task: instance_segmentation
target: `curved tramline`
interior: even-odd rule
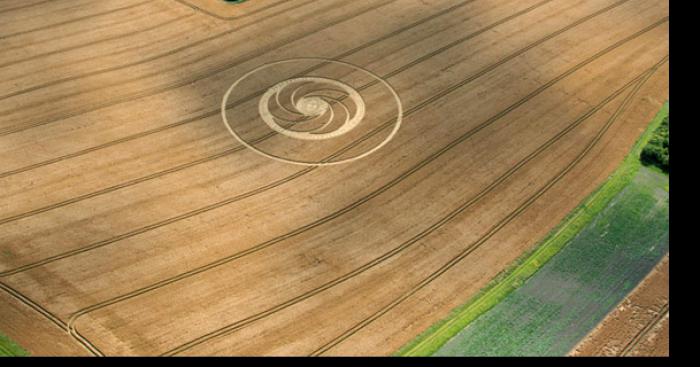
[[[4,34],[0,36],[0,41],[27,34],[39,31],[42,31],[62,26],[67,24],[74,23],[86,20],[93,18],[112,14],[118,12],[130,9],[144,5],[152,1],[153,0],[146,0],[136,3],[127,5],[113,9],[65,21],[46,25],[30,29],[8,34]]]
[[[189,218],[193,216],[252,196],[281,185],[312,171],[314,169],[305,169],[292,175],[277,181],[269,183],[256,189],[181,215],[149,226],[140,228],[113,238],[90,245],[11,270],[0,272],[0,276],[10,275],[42,265],[92,249],[104,246],[129,237],[181,220]],[[550,34],[507,56],[471,75],[461,81],[421,102],[405,111],[404,116],[409,116],[473,81],[540,44],[559,34],[611,9],[607,8],[588,16],[556,32]],[[456,45],[488,30],[495,26],[544,4],[551,0],[547,0],[527,9],[507,17],[464,37],[459,40],[418,58],[381,77],[388,79]],[[366,140],[370,138],[392,124],[395,118],[390,118],[387,122],[355,142],[347,146],[333,155],[329,159],[339,156]],[[7,223],[78,201],[84,198],[77,198],[66,202],[0,220],[0,224]],[[196,163],[203,163],[245,149],[243,146],[237,146],[213,157],[203,159]],[[228,104],[226,108],[231,108],[262,94],[262,90],[239,100]],[[164,175],[159,173],[148,176],[144,179],[133,180],[131,184],[138,183]],[[358,90],[364,90],[378,83],[376,80],[360,86]],[[257,141],[262,141],[277,134],[270,133],[259,137]],[[294,76],[301,76],[318,68],[314,66]],[[110,192],[127,185],[119,185],[104,191]],[[170,173],[177,171],[180,167],[164,171]],[[192,163],[186,163],[182,168],[192,167]],[[87,194],[85,198],[97,196],[96,194]],[[219,114],[218,109],[211,114]],[[318,67],[324,65],[320,63]]]
[[[0,129],[0,136],[16,133],[40,126],[63,120],[108,107],[172,90],[191,84],[196,81],[207,78],[259,57],[299,39],[298,34],[237,58],[231,62],[195,75],[194,77],[182,79],[164,86],[151,87],[115,98],[106,100],[91,107],[26,124],[11,126]],[[112,83],[104,83],[98,87],[65,94],[50,101],[60,100],[88,93],[94,93],[104,89],[142,80],[146,78],[177,70],[207,59],[210,56],[206,55],[176,66],[132,78],[128,78]],[[322,31],[333,26],[375,10],[398,0],[386,0],[378,4],[363,9],[350,15],[339,16],[329,23],[325,23],[305,34],[308,35]],[[126,66],[115,67],[93,72],[76,77],[71,77],[52,82],[51,85],[79,79],[98,74],[110,72],[133,66],[159,58],[172,55],[185,47],[147,59],[144,61],[132,63]],[[0,101],[47,87],[49,83],[0,96]],[[43,101],[29,104],[0,112],[4,114],[9,114],[29,108],[38,107],[48,102]]]
[[[193,122],[199,120],[219,114],[219,109],[217,108],[202,114],[161,127],[125,137],[86,149],[62,156],[13,170],[4,172],[0,172],[0,178],[7,177],[16,174],[34,169],[61,161],[77,157],[85,154],[140,138]],[[357,47],[334,56],[333,59],[341,59],[356,53],[413,28],[456,10],[477,0],[466,0],[456,5],[431,15],[418,21],[398,29],[381,37],[372,40]],[[244,102],[242,100],[230,104],[231,107]],[[315,68],[310,68],[307,73],[317,69]],[[237,147],[233,149],[239,150],[244,147]],[[223,155],[229,154],[224,151]],[[319,64],[319,69],[323,64]],[[258,92],[262,94],[262,89]],[[304,75],[300,73],[299,76]]]
[[[632,98],[658,67],[667,61],[668,55],[656,65],[639,81],[624,101],[594,138],[574,160],[562,170],[544,186],[505,218],[492,227],[486,234],[473,243],[452,259],[408,291],[375,313],[341,335],[314,351],[311,355],[319,355],[327,351],[345,340],[410,297],[418,291],[432,282],[474,251],[525,210],[548,190],[558,182],[589,153],[630,102]],[[461,208],[450,217],[456,216],[464,208]]]
[[[118,34],[113,36],[75,45],[70,47],[55,50],[36,54],[4,63],[0,64],[0,68],[2,68],[54,55],[58,55],[65,52],[89,48],[89,47],[112,41],[118,40],[138,35],[141,33],[159,29],[172,24],[176,24],[185,19],[190,18],[194,14],[185,14],[153,24],[152,23],[148,26],[134,31]],[[60,67],[70,65],[75,62],[80,62],[99,57],[116,55],[125,51],[120,51],[117,53],[112,53],[104,55],[91,56],[78,60],[71,61],[70,63],[59,64],[53,67]],[[137,18],[148,18],[154,15],[150,13],[139,17],[135,17],[129,20]],[[81,34],[85,31],[79,31],[75,34]],[[15,47],[20,48],[27,47],[25,45]],[[116,25],[120,25],[118,22]]]
[[[0,219],[0,225],[78,202],[83,200],[108,193],[154,179],[198,165],[215,160],[246,149],[240,145],[209,156],[126,182],[47,206],[13,216]],[[499,25],[523,15],[553,0],[546,0],[492,23],[451,43],[419,57],[388,73],[382,75],[382,79],[389,79],[429,59],[485,32]],[[334,59],[341,59],[380,42],[425,22],[426,22],[455,9],[451,8],[420,21],[379,38],[335,57]],[[260,90],[236,101],[227,104],[227,109],[236,107],[261,95],[264,91]],[[303,76],[328,64],[320,63],[293,76],[294,78]],[[260,136],[251,142],[255,143],[262,142],[278,134],[271,132]],[[363,91],[377,84],[377,80],[358,86],[357,91]],[[475,75],[483,75],[507,60],[504,59]],[[194,119],[201,119],[219,114],[219,110],[213,110],[203,115],[198,116]],[[30,169],[22,169],[3,174],[7,177]],[[122,143],[127,140],[120,140],[111,144],[101,146],[100,148],[105,148],[116,143]],[[67,157],[62,157],[50,162],[54,163],[61,160],[69,159]],[[174,127],[183,125],[178,122],[170,126]],[[185,123],[194,122],[193,118],[187,119]],[[458,5],[462,6],[472,1],[470,0]],[[30,168],[36,168],[40,165],[35,165]],[[91,148],[90,152],[97,150]],[[508,56],[508,61],[513,58]],[[5,177],[0,173],[0,178]],[[71,154],[70,158],[76,156]],[[138,135],[142,137],[146,135]]]
[[[76,319],[85,314],[146,293],[241,258],[252,253],[256,252],[328,222],[354,209],[391,188],[472,135],[506,115],[572,73],[632,39],[667,21],[663,18],[662,20],[630,37],[602,51],[552,80],[505,110],[489,119],[420,163],[397,177],[377,190],[346,207],[324,218],[244,251],[166,280],[114,298],[110,300],[91,306],[77,312],[71,316],[69,323],[73,332]],[[352,272],[350,276],[343,276],[293,300],[245,320],[246,324],[285,308],[344,281],[378,264],[405,249],[414,242],[405,244],[358,269]],[[547,143],[536,152],[521,162],[491,185],[483,192],[479,194],[478,198],[484,196],[498,184],[510,176],[521,166],[559,139],[598,109],[594,109],[581,119],[573,123],[570,127]],[[231,329],[236,329],[241,326],[237,323],[233,326],[224,328],[225,332]],[[622,92],[622,89],[608,99],[607,101]],[[473,200],[470,205],[477,201]],[[310,168],[305,171],[314,170]]]
[[[636,84],[635,90],[642,84],[643,76],[639,76],[614,93],[574,122],[565,129],[518,163],[476,195],[456,210],[432,225],[415,237],[368,263],[348,273],[306,293],[269,309],[221,328],[168,351],[164,355],[175,355],[195,346],[206,342],[214,338],[223,336],[236,331],[254,322],[309,298],[346,281],[376,266],[397,255],[437,229],[468,208],[492,191],[501,183],[511,176],[520,168],[535,158],[549,147],[558,141],[565,135],[631,86]],[[76,320],[72,318],[69,322],[73,326]],[[648,71],[644,75],[650,76],[652,72]],[[321,349],[313,354],[320,354]],[[471,250],[475,249],[479,246],[474,246]],[[634,95],[633,91],[630,96]]]
[[[197,11],[212,17],[222,20],[236,20],[257,14],[266,10],[274,8],[286,3],[288,1],[278,1],[262,6],[258,7],[250,12],[247,12],[241,15],[226,16],[222,16],[199,6],[197,6],[193,3],[187,0],[173,0],[183,5],[191,8]]]
[[[155,61],[167,57],[212,41],[218,40],[223,37],[245,28],[253,26],[260,22],[265,21],[279,15],[285,14],[286,9],[266,16],[245,24],[233,29],[227,30],[205,38],[183,45],[171,50],[136,61],[125,64],[92,71],[78,76],[53,80],[53,81],[27,89],[16,91],[10,94],[0,96],[0,100],[31,92],[32,91],[67,82],[89,77],[96,75],[117,71]],[[310,4],[314,0],[307,0],[298,6]],[[248,14],[242,17],[247,17],[254,14]],[[280,4],[286,1],[279,1]]]
[[[267,0],[230,4],[187,0],[107,2],[98,6],[82,0],[62,2],[37,1],[0,4],[0,19],[27,19],[9,23],[1,69],[8,71],[0,98],[0,137],[4,159],[0,179],[0,332],[34,355],[43,353],[104,355],[297,354],[309,355],[390,353],[483,286],[529,246],[607,173],[632,141],[646,115],[663,96],[668,71],[667,4],[646,0],[563,1],[453,0],[446,2],[375,0],[359,3]],[[619,353],[628,353],[667,315],[667,307],[660,310]],[[54,14],[53,22],[42,23],[42,16]],[[261,34],[257,47],[250,36]]]

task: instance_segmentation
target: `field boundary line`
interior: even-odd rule
[[[17,300],[39,313],[60,329],[64,331],[68,331],[68,325],[48,310],[21,293],[10,286],[0,281],[0,288]],[[80,339],[76,338],[77,342],[92,354],[98,356],[103,356],[102,352],[88,340],[84,337]]]
[[[285,0],[281,0],[274,3],[269,4],[265,6],[244,14],[236,16],[225,17],[214,13],[206,9],[201,8],[184,0],[174,0],[182,5],[190,8],[196,11],[209,16],[222,20],[228,21],[250,16],[288,2]],[[230,4],[234,6],[238,4]]]
[[[0,129],[0,136],[3,136],[24,131],[88,113],[109,107],[173,90],[207,78],[259,57],[284,46],[353,19],[399,0],[381,0],[383,1],[351,14],[339,17],[310,31],[274,42],[266,47],[249,52],[231,62],[225,63],[215,68],[204,70],[192,78],[180,79],[167,85],[159,85],[146,89],[124,94],[103,103],[93,105],[81,111],[66,112],[62,115],[52,117],[26,124],[20,123]],[[210,58],[209,54],[168,69],[166,68],[129,79],[121,80],[117,82],[94,88],[62,95],[46,101],[35,102],[11,109],[0,111],[4,114],[11,114],[23,110],[72,97],[138,81],[165,73],[169,71],[181,69],[186,66],[193,65],[203,60]],[[0,96],[0,101],[5,99],[46,87],[48,84],[44,84],[3,96]],[[54,84],[80,79],[94,75],[115,70],[105,69],[94,74],[71,77],[50,82]],[[244,26],[234,29],[240,31]],[[169,52],[175,54],[176,49]]]
[[[81,75],[77,75],[55,80],[39,85],[12,92],[12,93],[0,96],[0,100],[5,99],[55,85],[119,70],[143,64],[176,54],[180,52],[220,38],[257,24],[261,22],[275,17],[285,12],[278,12],[252,22],[244,24],[236,28],[229,29],[218,33],[214,35],[199,39],[190,43],[156,55],[150,56],[140,60],[121,65],[108,67],[107,68],[94,70]],[[80,113],[75,113],[56,119],[56,121],[100,109],[112,105],[107,105]],[[203,57],[192,62],[179,66],[182,67],[200,61],[207,57]],[[316,0],[307,0],[299,6],[303,6],[309,4]],[[157,74],[150,74],[142,77],[143,78]],[[120,85],[117,83],[110,86]],[[231,67],[237,66],[233,64]],[[140,79],[135,79],[134,82]],[[49,121],[48,123],[55,121]]]
[[[65,258],[119,241],[175,222],[184,219],[206,212],[255,195],[288,182],[316,169],[316,167],[312,167],[297,172],[284,178],[252,190],[186,213],[132,231],[76,249],[68,251],[25,265],[1,272],[0,277],[10,275]],[[485,68],[465,79],[457,85],[463,86],[519,55],[512,54]],[[393,120],[389,120],[363,137],[342,149],[326,159],[331,159],[351,149],[370,138],[388,126]],[[404,115],[408,116],[440,98],[448,94],[456,88],[445,90],[425,100],[420,104],[406,111]],[[22,217],[17,216],[0,219],[0,225],[32,215],[40,212],[36,210]],[[239,146],[231,149],[227,152],[219,153],[215,158],[241,150],[245,147]],[[273,134],[269,134],[260,138],[261,141]],[[206,157],[201,160],[208,161],[212,157]],[[523,48],[517,53],[524,53]],[[193,165],[191,161],[188,165]]]
[[[39,1],[35,3],[22,5],[17,7],[0,10],[0,14],[8,12],[10,12],[27,8],[39,5],[45,3],[50,2],[56,0],[42,0],[44,1]]]
[[[553,84],[567,76],[606,53],[609,52],[630,40],[637,37],[634,35],[621,40],[583,62],[546,84],[540,87],[534,92],[522,99],[509,109],[498,114],[495,119],[486,122],[470,132],[472,134],[496,120],[521,105]],[[206,268],[202,268],[199,272],[207,270],[210,268],[221,265],[252,252],[256,250],[254,247],[227,258],[221,259]],[[127,297],[122,296],[117,298],[113,298],[110,304],[113,304],[119,301],[137,296],[153,289],[153,285],[146,288],[142,288],[136,292],[133,292]],[[302,231],[314,227],[304,226],[306,227],[301,227],[294,232],[290,232],[290,233],[277,239],[278,242],[295,234],[301,233]],[[87,308],[74,314],[70,319],[69,324],[73,325],[80,312],[89,312],[97,308],[93,307],[88,310]],[[190,272],[181,274],[180,280],[195,274],[197,274],[191,271]],[[161,282],[158,288],[178,280],[177,278],[173,278],[167,283]],[[636,35],[641,35],[652,28],[647,27],[647,29],[637,33]],[[416,171],[421,167],[414,167],[413,171],[408,171],[408,175]],[[273,242],[260,244],[266,247],[275,243]],[[335,212],[336,216],[344,214],[344,212]],[[388,189],[392,183],[391,181],[384,189]],[[401,176],[393,181],[401,180],[403,179]],[[364,201],[371,199],[371,197],[367,196]],[[104,301],[100,307],[108,304]],[[327,217],[326,222],[332,218]],[[431,161],[427,160],[424,165]],[[377,192],[375,196],[379,194],[382,192]],[[358,202],[357,205],[361,204],[363,202]],[[317,226],[323,223],[316,223]],[[265,247],[259,247],[258,250]],[[449,147],[444,148],[449,150]],[[344,211],[346,212],[350,210],[349,209]]]
[[[193,16],[193,14],[182,14],[184,15],[177,16],[154,25],[149,25],[148,27],[109,37],[90,41],[85,43],[82,43],[65,48],[34,55],[0,64],[0,68],[2,68],[29,61],[66,52],[74,51],[83,48],[102,43],[109,42],[129,37],[175,23],[179,21]],[[51,67],[61,67],[72,63],[85,61],[83,60],[78,60],[70,63],[60,64]],[[146,18],[152,15],[150,13],[138,18]],[[91,58],[107,56],[105,55],[100,55],[98,56],[92,56]],[[16,77],[11,80],[17,79]]]
[[[370,316],[366,318],[342,334],[322,346],[311,353],[311,356],[317,356],[322,354],[339,344],[394,308],[439,277],[470,254],[484,243],[528,208],[533,203],[557,183],[585,157],[602,137],[612,124],[626,108],[631,99],[643,84],[641,82],[621,105],[595,137],[575,159],[544,186],[517,208],[489,230],[486,234],[463,250],[460,254],[454,257],[449,261],[411,289]],[[667,61],[667,57],[665,57],[651,69],[655,71],[659,66]],[[649,73],[644,80],[645,81],[654,73]]]
[[[96,146],[65,155],[12,170],[0,173],[0,178],[6,177],[23,172],[79,156],[101,149],[107,148],[122,143],[140,138],[188,123],[216,115],[220,112],[218,107],[217,109],[164,126],[128,136]],[[416,22],[403,29],[398,29],[384,36],[333,57],[334,59],[346,57],[365,48],[370,47],[375,44],[420,24],[421,22]],[[442,11],[427,18],[424,18],[425,22],[432,20],[438,16],[442,15]],[[466,0],[457,5],[462,6],[477,0]],[[447,10],[455,10],[458,6],[446,9]]]
[[[159,171],[96,191],[78,196],[52,204],[8,217],[0,219],[0,225],[21,219],[79,202],[83,200],[112,192],[163,176],[204,163],[212,161],[245,149],[244,145],[239,145],[208,156]],[[461,38],[416,59],[382,76],[384,80],[395,76],[457,45],[481,34],[497,26],[529,12],[554,0],[544,0],[532,6],[517,12]],[[406,30],[413,28],[419,21],[408,26],[367,43],[362,48],[369,47],[378,43]],[[229,108],[239,105],[263,93],[263,89],[233,102]],[[300,77],[327,64],[322,62],[297,74],[293,77]],[[253,139],[255,144],[277,135],[274,131]],[[455,8],[455,7],[423,19],[420,23],[434,19],[439,15],[443,15]],[[359,87],[359,92],[379,83],[374,80]],[[337,58],[345,57],[358,51],[354,48],[351,52],[346,52]],[[466,5],[474,0],[464,1],[460,6]],[[219,110],[209,112],[213,115],[217,114]],[[0,178],[9,176],[0,174]],[[0,272],[1,277],[4,272]],[[409,109],[408,113],[412,113]]]
[[[91,18],[98,17],[141,6],[152,2],[152,0],[144,0],[139,2],[124,6],[93,14],[60,22],[46,25],[44,26],[22,31],[0,36],[0,40],[3,40],[26,34],[49,29],[62,26],[68,24],[82,21]]]
[[[129,232],[76,249],[68,251],[12,269],[0,272],[0,277],[11,275],[97,248],[143,233],[156,228],[212,210],[254,195],[264,191],[281,185],[316,169],[316,167],[310,167],[287,177],[256,189],[198,209]],[[597,12],[585,17],[517,51],[446,89],[416,105],[404,113],[404,118],[435,101],[489,72],[494,70],[499,66],[522,54],[531,48],[549,39],[555,33],[572,28],[595,16]],[[324,223],[344,213],[351,206],[341,210],[319,220],[298,228],[294,231],[265,242],[242,252],[230,256],[232,257],[256,249],[261,249],[271,244],[282,240]],[[390,119],[363,137],[335,153],[326,159],[332,159],[368,139],[391,124],[394,120]],[[648,28],[621,40],[608,48],[607,52],[645,33],[655,27]],[[554,83],[549,83],[536,89],[536,94],[547,88]],[[629,0],[623,0],[617,4],[620,4]],[[517,103],[524,104],[525,99]],[[605,8],[600,14],[610,9]]]
[[[440,321],[398,350],[396,356],[428,356],[434,353],[451,338],[523,284],[574,238],[631,180],[638,169],[638,156],[646,142],[661,121],[659,117],[667,113],[668,107],[667,102],[635,144],[615,172],[579,205],[536,246],[534,251],[525,254],[511,264],[507,270],[497,276],[466,304],[456,307],[447,318]]]
[[[347,208],[323,219],[324,221],[301,227],[294,231],[279,237],[274,242],[268,241],[249,249],[219,260],[197,270],[188,272],[153,285],[141,289],[122,296],[116,297],[107,302],[80,310],[71,316],[68,324],[73,325],[69,329],[73,330],[77,317],[97,309],[131,298],[174,282],[221,265],[266,247],[326,222],[354,208],[354,207],[345,207]],[[564,78],[607,53],[666,22],[668,18],[665,18],[631,35],[624,38],[593,55],[534,91],[510,107],[464,135],[465,139],[478,131],[526,102],[560,80]],[[399,181],[426,165],[459,142],[455,142],[455,144],[445,147],[440,151],[427,158],[422,165],[417,166],[385,185],[384,191]],[[368,196],[357,202],[355,206],[367,201],[373,197]],[[380,195],[381,191],[377,190],[374,196]]]
[[[623,348],[620,352],[618,356],[626,356],[641,342],[643,337],[644,337],[669,313],[669,304],[666,302],[654,317],[643,328],[637,332],[634,336]]]
[[[598,105],[585,113],[542,145],[526,156],[519,162],[505,172],[495,180],[459,207],[418,234],[393,249],[346,274],[279,305],[271,309],[238,321],[218,330],[204,340],[198,340],[189,344],[184,348],[177,348],[167,353],[167,355],[175,354],[212,339],[226,335],[238,330],[254,322],[309,298],[346,281],[372,268],[397,255],[437,229],[463,211],[477,202],[510,177],[522,167],[557,142],[565,135],[578,126],[589,117],[607,104],[612,99],[628,88],[635,81],[641,77],[637,77]]]

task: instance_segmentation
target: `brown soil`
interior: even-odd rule
[[[669,356],[669,260],[667,255],[637,287],[572,351],[570,355],[579,356]]]
[[[6,292],[1,313],[24,312],[27,316],[4,318],[0,328],[34,354],[75,354],[75,342],[94,354],[121,355],[145,354],[346,355],[388,355],[471,296],[518,256],[529,249],[613,171],[668,96],[668,2],[654,0],[600,1],[485,0],[248,1],[239,9],[247,15],[238,19],[194,1],[57,1],[31,6],[23,0],[9,0],[0,5],[0,168],[0,281],[15,292]],[[358,65],[383,77],[399,94],[405,114],[401,128],[391,142],[368,157],[347,164],[313,169],[271,160],[239,145],[222,125],[219,110],[224,91],[244,73],[265,63],[299,56],[331,58]],[[369,124],[389,118],[396,104],[382,98],[380,85],[365,90]],[[326,154],[344,145],[289,146],[277,135],[259,144],[294,154]],[[238,116],[251,136],[263,134],[254,101],[242,102]],[[323,64],[317,72],[358,85],[368,82],[361,75]],[[259,88],[291,75],[291,70],[261,75]],[[378,135],[364,141],[349,154],[377,143]],[[11,299],[28,307],[5,306]]]

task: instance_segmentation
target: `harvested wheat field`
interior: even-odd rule
[[[669,258],[667,254],[666,256],[634,291],[608,315],[604,321],[592,332],[572,351],[570,355],[599,356],[669,356]]]
[[[514,260],[537,243],[614,170],[668,96],[668,1],[659,0],[313,0],[250,0],[238,5],[192,0],[2,0],[0,10],[0,330],[34,355],[388,355],[472,296]]]

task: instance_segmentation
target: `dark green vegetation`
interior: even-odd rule
[[[0,356],[26,356],[29,354],[19,346],[4,335],[0,333]]]
[[[631,181],[589,225],[521,287],[514,291],[497,305],[482,315],[440,348],[436,355],[501,356],[550,356],[565,355],[607,315],[646,275],[668,251],[668,192],[664,189],[668,183],[668,177],[643,166]]]
[[[575,209],[530,252],[523,255],[507,269],[496,277],[478,294],[463,305],[458,307],[446,318],[432,326],[398,351],[396,355],[409,356],[429,356],[436,352],[454,336],[521,286],[546,263],[570,242],[610,204],[613,199],[633,180],[642,165],[639,158],[641,152],[668,114],[668,101],[649,125],[620,166],[608,180]]]
[[[655,166],[659,168],[664,172],[668,173],[669,167],[669,118],[666,116],[659,127],[655,131],[652,137],[641,153],[640,158],[643,164],[650,166]]]

